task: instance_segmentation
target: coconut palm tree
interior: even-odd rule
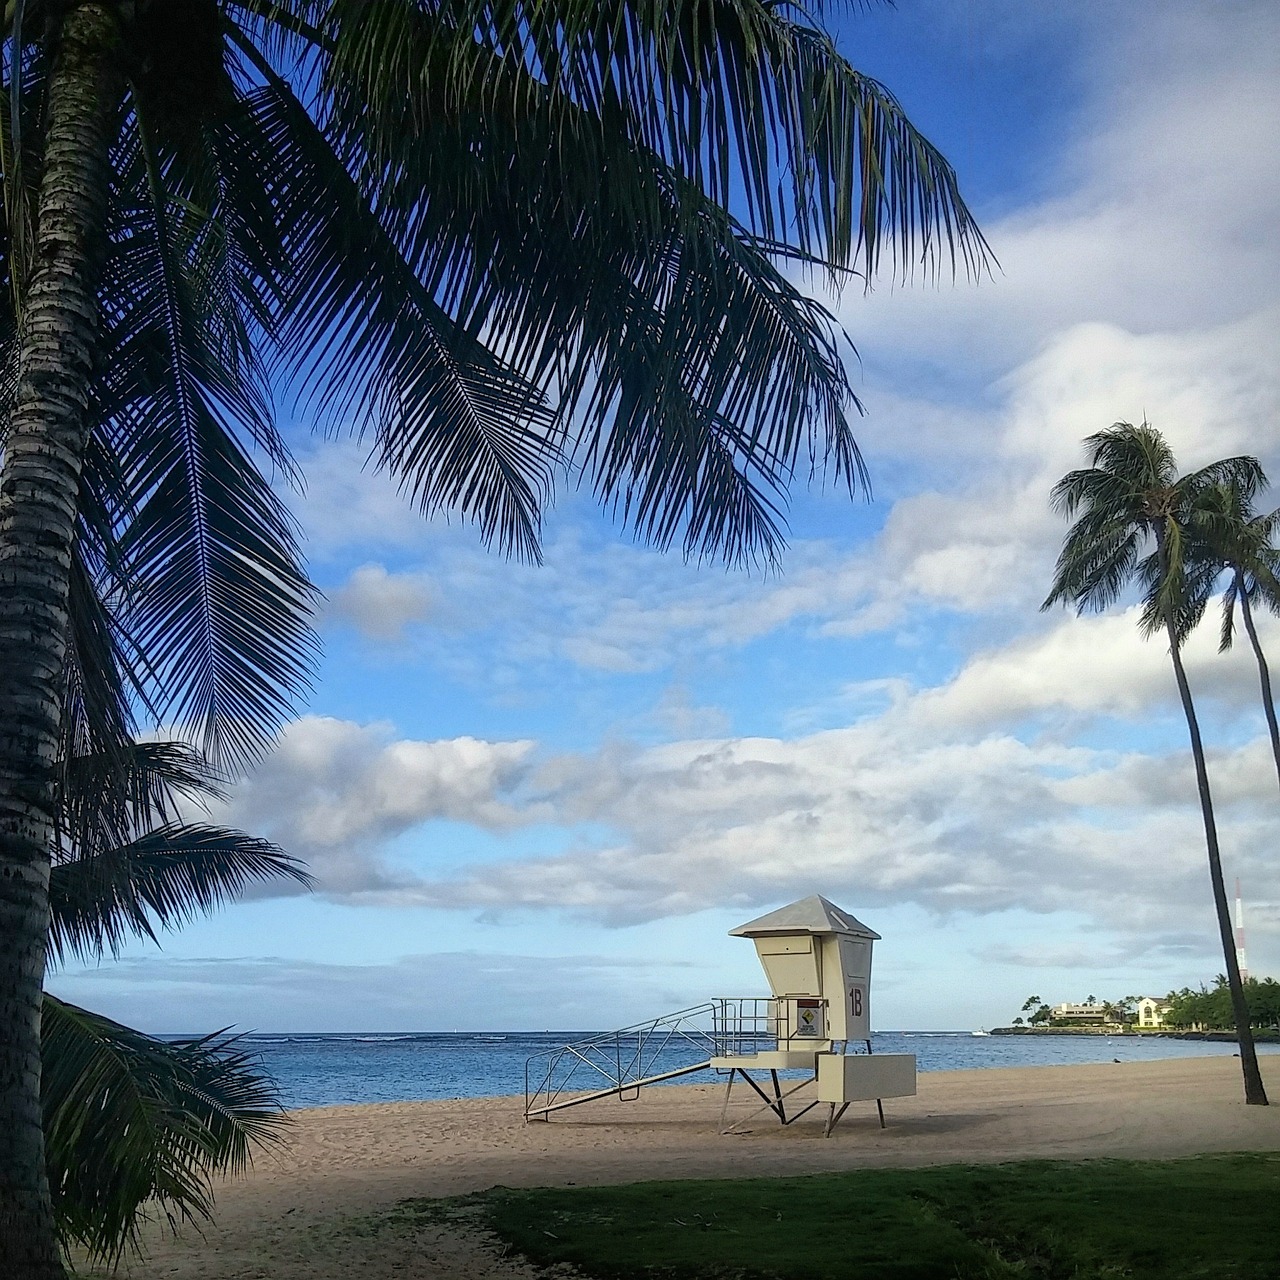
[[[1185,639],[1201,617],[1220,570],[1195,553],[1195,534],[1191,524],[1197,501],[1209,486],[1223,483],[1245,489],[1261,485],[1261,470],[1255,458],[1235,456],[1179,478],[1173,453],[1160,433],[1145,421],[1139,427],[1122,421],[1085,439],[1091,467],[1071,472],[1053,488],[1054,509],[1074,520],[1058,558],[1054,582],[1043,609],[1059,602],[1074,604],[1079,611],[1107,609],[1135,581],[1142,592],[1141,630],[1147,637],[1161,630],[1167,639],[1177,687],[1188,728],[1204,827],[1211,883],[1239,1040],[1246,1103],[1267,1105],[1267,1098],[1260,1074],[1237,960],[1203,744],[1181,653]]]
[[[243,1168],[254,1146],[274,1141],[283,1118],[274,1086],[235,1039],[219,1033],[180,1043],[160,1041],[45,993],[41,1021],[42,1111],[52,1208],[60,1240],[111,1264],[136,1240],[138,1227],[149,1212],[160,1211],[170,1223],[211,1214],[211,1176]],[[229,829],[183,819],[182,808],[224,797],[207,763],[185,743],[152,742],[68,759],[60,773],[58,835],[49,882],[51,963],[112,957],[131,938],[150,939],[238,895],[250,885],[284,877],[304,886],[310,881],[298,862],[267,841]],[[78,707],[65,718],[76,724]]]
[[[1253,618],[1253,606],[1258,603],[1280,614],[1280,552],[1274,544],[1280,524],[1280,509],[1264,515],[1254,511],[1255,492],[1227,484],[1210,485],[1197,499],[1192,524],[1204,545],[1204,556],[1230,575],[1222,600],[1221,653],[1232,648],[1235,632],[1235,608],[1237,604],[1258,666],[1263,708],[1270,734],[1278,781],[1280,781],[1280,738],[1269,670]]]
[[[838,328],[782,271],[787,262],[840,279],[950,260],[977,270],[987,254],[946,163],[879,84],[858,74],[798,11],[760,0],[379,0],[15,0],[6,6],[0,156],[4,188],[0,349],[0,1272],[21,1278],[61,1275],[42,1163],[37,1091],[48,884],[72,647],[112,645],[127,653],[140,705],[198,740],[228,770],[259,753],[306,686],[314,642],[307,621],[312,596],[289,517],[264,473],[294,474],[272,412],[281,393],[316,423],[359,432],[420,508],[461,512],[499,549],[537,558],[540,516],[562,474],[586,484],[642,538],[738,560],[777,552],[786,486],[803,463],[852,487],[862,479]]]

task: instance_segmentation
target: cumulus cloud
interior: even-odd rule
[[[1125,755],[987,736],[974,741],[911,741],[895,726],[868,724],[785,742],[773,739],[711,741],[558,763],[553,804],[568,820],[606,822],[621,838],[548,856],[485,864],[405,890],[405,901],[496,911],[538,907],[618,925],[697,911],[709,905],[752,907],[809,893],[813,886],[871,907],[915,902],[936,913],[994,913],[1015,907],[1036,912],[1074,911],[1148,947],[1167,935],[1190,936],[1211,927],[1202,835],[1192,776],[1185,757]],[[1223,843],[1230,866],[1249,881],[1251,897],[1280,897],[1280,878],[1266,853],[1276,840],[1274,780],[1264,769],[1266,745],[1255,742],[1214,759]]]
[[[1155,647],[1129,646],[1124,617],[1067,620],[1035,646],[1019,643],[980,655],[947,682],[915,691],[899,682],[880,705],[846,727],[784,739],[710,736],[645,747],[618,742],[584,753],[539,753],[531,743],[395,742],[387,731],[320,719],[304,722],[234,803],[235,817],[311,858],[323,892],[335,898],[480,911],[540,910],[619,925],[731,906],[754,907],[812,891],[813,886],[867,905],[916,903],[935,913],[1074,912],[1112,930],[1123,946],[1177,948],[1209,924],[1201,821],[1186,748],[1135,744],[1124,750],[1075,745],[1068,728],[1087,716],[1136,725],[1172,690]],[[1214,748],[1210,757],[1225,856],[1257,901],[1280,900],[1280,874],[1266,854],[1280,834],[1269,745],[1261,736]],[[556,852],[451,865],[390,866],[385,845],[440,816],[502,832],[533,824],[558,834]],[[1054,712],[1066,712],[1070,726],[1050,724]]]
[[[229,805],[216,814],[221,821],[270,838],[306,861],[323,891],[347,895],[392,890],[414,881],[413,872],[390,863],[386,845],[405,832],[439,819],[471,824],[487,830],[505,830],[525,820],[514,797],[528,769],[532,741],[491,743],[468,737],[439,741],[397,740],[388,725],[360,725],[329,717],[307,716],[289,726],[274,752],[236,789]]]
[[[1065,616],[1049,629],[973,655],[952,681],[922,692],[908,710],[919,723],[977,728],[985,725],[1016,724],[1050,714],[1080,720],[1105,716],[1136,719],[1174,705],[1177,696],[1167,645],[1161,635],[1144,640],[1137,625],[1138,608],[1097,616]],[[1227,657],[1217,654],[1217,628],[1207,623],[1194,633],[1182,654],[1194,696],[1237,711],[1253,711],[1260,697],[1256,665],[1243,648]],[[1280,640],[1280,628],[1272,618],[1262,618],[1259,632],[1274,648]]]
[[[432,594],[419,574],[392,574],[381,564],[369,563],[355,569],[342,586],[330,594],[328,612],[330,617],[349,623],[369,639],[393,642],[401,637],[407,624],[424,620],[430,612]]]

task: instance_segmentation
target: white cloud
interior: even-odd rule
[[[1274,50],[1280,39],[1280,11],[1272,4],[1233,7],[1133,6],[1127,17],[1110,9],[1099,29],[1108,33],[1079,64],[1086,79],[1077,123],[1079,140],[1061,157],[1050,196],[983,227],[1001,262],[1001,273],[983,287],[883,291],[867,300],[850,295],[843,316],[869,367],[911,353],[945,364],[1001,370],[1011,355],[1027,358],[1044,340],[1077,324],[1103,321],[1139,334],[1223,324],[1274,304],[1280,272],[1272,237],[1280,190],[1280,84],[1275,75]]]
[[[531,743],[395,742],[387,732],[334,721],[307,721],[235,802],[234,815],[253,830],[255,822],[314,861],[322,892],[338,898],[494,912],[533,909],[619,925],[735,905],[750,907],[812,892],[813,887],[866,905],[917,903],[932,912],[1073,911],[1110,929],[1122,947],[1180,947],[1209,925],[1200,817],[1186,749],[1134,746],[1122,751],[1072,745],[1071,726],[1085,716],[1138,727],[1167,696],[1161,654],[1131,643],[1129,618],[1062,619],[1042,641],[983,653],[943,686],[914,691],[899,683],[883,704],[845,728],[790,739],[709,737],[646,748],[617,743],[589,753],[535,754]],[[1220,748],[1211,733],[1211,765],[1225,856],[1259,902],[1280,899],[1280,873],[1266,854],[1280,834],[1269,745],[1262,737]],[[535,825],[560,834],[557,853],[390,870],[384,846],[438,816],[500,831]],[[1039,714],[1043,729],[1026,742],[1013,732]],[[1053,711],[1067,714],[1053,732],[1043,731]]]
[[[513,797],[527,771],[532,741],[491,743],[468,737],[442,741],[395,740],[389,726],[364,726],[327,717],[307,716],[289,726],[273,753],[235,791],[229,806],[216,814],[218,820],[270,838],[307,862],[323,891],[345,895],[390,890],[414,881],[414,874],[390,864],[385,855],[387,843],[403,833],[439,818],[504,831],[526,819]]]
[[[431,594],[427,585],[418,574],[390,574],[382,564],[370,563],[356,568],[342,586],[330,594],[328,616],[347,622],[369,639],[387,642],[399,639],[408,624],[422,621],[430,615]]]
[[[1048,631],[1018,638],[1003,647],[975,654],[950,683],[922,692],[909,711],[920,723],[974,729],[986,725],[1010,724],[1055,711],[1078,719],[1108,716],[1138,720],[1158,709],[1178,705],[1168,647],[1162,636],[1143,639],[1137,625],[1137,608],[1098,616],[1064,616]],[[1257,670],[1251,654],[1242,647],[1225,658],[1217,653],[1217,627],[1209,620],[1192,637],[1183,654],[1194,698],[1252,712],[1258,705]],[[1274,649],[1280,647],[1280,629],[1271,618],[1261,619],[1260,636]]]
[[[888,725],[867,725],[793,741],[731,740],[582,759],[560,767],[549,802],[567,818],[607,823],[622,836],[612,843],[540,857],[484,865],[406,890],[405,901],[492,910],[528,907],[557,910],[617,924],[721,906],[762,904],[808,893],[815,887],[869,906],[917,902],[936,912],[995,912],[1015,907],[1041,912],[1076,910],[1125,934],[1207,922],[1199,815],[1182,759],[1146,761],[1152,775],[1165,770],[1182,785],[1146,788],[1141,816],[1118,821],[1097,811],[1141,771],[1098,753],[1049,745],[1029,746],[1005,735],[950,743],[909,740]],[[1219,798],[1225,845],[1258,850],[1276,822],[1241,819],[1228,787]],[[1280,889],[1275,870],[1261,857],[1248,859],[1253,891],[1266,898]],[[1128,776],[1114,786],[1108,774],[1126,766]],[[1254,810],[1261,797],[1251,790],[1244,798]]]
[[[302,523],[308,555],[326,560],[355,546],[366,552],[420,545],[430,533],[427,522],[397,490],[394,480],[367,464],[368,448],[351,439],[329,440],[308,439],[299,449],[299,459],[306,478],[304,495],[291,499]]]

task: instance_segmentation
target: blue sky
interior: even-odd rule
[[[831,15],[841,46],[858,67],[883,79],[949,157],[1002,265],[991,281],[851,290],[834,304],[860,352],[854,383],[868,410],[859,432],[876,488],[871,505],[815,490],[795,492],[784,571],[766,576],[682,563],[632,544],[571,491],[549,518],[544,566],[505,564],[456,521],[421,522],[350,445],[294,433],[309,485],[297,503],[315,576],[327,594],[324,667],[307,713],[216,817],[273,838],[311,863],[314,894],[260,897],[102,965],[54,975],[52,989],[146,1030],[609,1027],[763,985],[751,948],[726,930],[788,900],[821,891],[878,930],[872,1019],[879,1029],[963,1027],[1006,1022],[1032,991],[1051,999],[1168,991],[1221,969],[1185,739],[1163,646],[1139,640],[1131,611],[1083,619],[1039,612],[1063,526],[1047,509],[1052,482],[1081,460],[1080,439],[1115,420],[1151,417],[1190,467],[1236,452],[1256,453],[1280,477],[1277,214],[1280,210],[1280,10],[1270,3],[899,4],[895,9]],[[1280,809],[1248,652],[1219,657],[1208,625],[1188,653],[1210,745],[1228,875],[1244,882],[1252,970],[1280,974]],[[1263,635],[1280,655],[1280,628],[1266,620]]]

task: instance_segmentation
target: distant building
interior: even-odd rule
[[[1108,1006],[1100,1003],[1087,1003],[1083,1004],[1063,1003],[1051,1007],[1050,1018],[1054,1021],[1081,1024],[1103,1024],[1110,1021],[1107,1014]]]
[[[1137,1024],[1139,1028],[1160,1028],[1163,1024],[1164,1016],[1171,1006],[1169,1001],[1155,997],[1144,996],[1137,1003]]]

